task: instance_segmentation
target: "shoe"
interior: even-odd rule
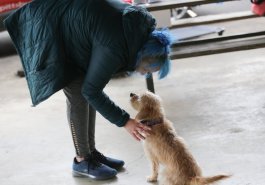
[[[124,161],[116,159],[115,159],[108,157],[104,156],[103,154],[96,150],[95,149],[92,153],[91,151],[92,158],[96,159],[97,161],[110,167],[117,170],[121,169],[124,165],[125,164]]]
[[[87,157],[84,161],[78,162],[75,157],[73,163],[73,176],[76,177],[87,177],[98,180],[104,180],[113,178],[117,175],[117,171],[95,160],[91,157]]]

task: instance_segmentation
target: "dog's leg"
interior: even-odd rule
[[[179,176],[179,174],[177,170],[176,169],[168,168],[168,166],[165,166],[165,167],[162,172],[161,177],[162,175],[162,185],[189,185],[191,184],[187,184],[183,181],[181,179]]]
[[[151,167],[152,173],[147,179],[148,182],[156,182],[158,177],[159,165],[158,159],[157,161],[155,158],[151,158]]]

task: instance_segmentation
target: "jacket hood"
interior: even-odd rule
[[[137,57],[137,54],[143,46],[148,39],[150,33],[154,30],[156,26],[156,22],[152,15],[145,9],[141,7],[133,6],[129,6],[127,7],[126,7],[123,13],[123,21],[124,33],[127,44],[127,46],[129,53],[129,61],[128,70],[131,71],[135,70],[136,61]]]

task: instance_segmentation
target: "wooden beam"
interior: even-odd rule
[[[261,36],[249,37],[245,37],[232,39],[231,37],[226,39],[222,40],[209,39],[208,41],[195,41],[198,43],[191,42],[189,45],[187,41],[184,45],[179,45],[175,44],[172,48],[172,50],[170,55],[171,59],[187,58],[192,57],[222,53],[237,51],[253,49],[261,48],[265,47],[265,35]]]
[[[203,39],[187,41],[183,41],[175,43],[172,46],[172,48],[182,46],[186,46],[199,44],[208,43],[213,43],[221,41],[225,41],[239,39],[251,38],[261,36],[265,36],[265,31],[257,31],[259,32],[254,32],[242,34],[232,35],[228,36],[218,37],[207,39]]]
[[[187,18],[175,20],[176,19],[172,18],[171,19],[172,26],[170,27],[171,29],[176,28],[191,26],[193,26],[205,24],[215,23],[227,21],[241,20],[242,19],[254,18],[259,17],[251,11],[240,11],[242,12],[226,13],[225,14],[209,15],[191,18]]]
[[[148,11],[152,11],[163,10],[168,9],[179,8],[187,6],[189,7],[194,6],[206,4],[218,3],[222,2],[235,1],[239,1],[237,0],[174,0],[176,1],[170,0],[172,1],[163,1],[155,3],[148,4],[138,5],[139,6],[145,7]]]

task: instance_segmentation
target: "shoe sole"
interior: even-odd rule
[[[98,177],[88,174],[76,171],[73,171],[72,173],[73,177],[86,177],[96,180],[105,180],[113,178],[117,175],[116,174],[111,176],[103,177]]]

